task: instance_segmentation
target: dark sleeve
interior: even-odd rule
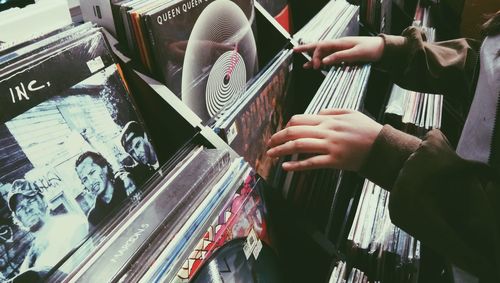
[[[479,43],[473,40],[467,39],[457,39],[433,43],[426,42],[426,37],[423,31],[415,27],[409,27],[403,31],[402,36],[380,34],[385,43],[384,52],[380,61],[376,66],[390,73],[391,77],[397,84],[406,89],[422,92],[457,96],[466,95],[472,92],[475,82],[475,71],[478,58]]]
[[[480,277],[486,282],[500,282],[500,222],[500,195],[499,174],[485,164],[462,159],[455,153],[442,133],[438,130],[430,131],[411,153],[416,141],[407,140],[406,149],[403,142],[390,137],[404,133],[386,127],[375,141],[372,154],[383,155],[388,148],[400,146],[399,154],[386,155],[385,164],[400,164],[400,168],[386,166],[389,172],[384,175],[374,175],[377,164],[370,160],[364,165],[363,172],[367,177],[387,176],[373,182],[384,182],[391,191],[389,206],[391,221],[450,260],[454,264]]]

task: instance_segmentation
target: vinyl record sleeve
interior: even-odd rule
[[[194,211],[184,216],[187,220],[183,222],[179,222],[180,226],[170,233],[170,239],[166,242],[168,243],[141,278],[139,282],[163,282],[172,280],[176,276],[177,272],[182,266],[185,260],[196,247],[199,239],[202,238],[212,221],[227,203],[237,190],[251,170],[247,163],[242,158],[238,158],[233,161],[230,167],[225,170],[221,170],[224,174],[211,188],[207,196],[196,206]]]
[[[73,25],[69,25],[53,31],[36,37],[18,44],[12,46],[8,48],[2,49],[0,51],[0,64],[4,64],[6,58],[12,59],[12,58],[16,56],[6,56],[4,55],[15,54],[20,49],[29,46],[33,46],[37,43],[43,42],[46,39],[53,37],[53,36],[62,34],[75,27]],[[79,26],[84,26],[87,24],[83,24]]]
[[[254,13],[253,0],[216,1],[210,0],[198,1],[174,1],[155,11],[145,15],[153,59],[158,77],[200,117],[203,121],[207,121],[216,113],[234,96],[240,94],[257,70],[257,53],[255,40]]]
[[[82,38],[83,36],[96,32],[96,29],[92,28],[91,24],[87,23],[75,27],[71,27],[67,29],[63,29],[58,33],[41,37],[37,40],[25,45],[23,44],[4,50],[0,56],[0,76],[8,70],[14,69],[23,64],[33,64],[47,55],[61,47]]]
[[[240,238],[228,242],[221,247],[201,266],[199,271],[190,282],[197,283],[234,282],[277,282],[284,282],[283,276],[279,270],[278,258],[274,250],[262,241],[262,247],[257,258],[252,257],[246,258],[245,250],[246,239]]]
[[[7,264],[0,269],[5,278],[9,278],[25,271],[45,272],[53,267],[84,240],[102,220],[128,198],[135,200],[145,179],[153,174],[154,170],[134,170],[138,164],[119,142],[123,130],[132,120],[136,129],[144,134],[140,141],[148,144],[150,157],[156,154],[145,134],[145,130],[133,105],[102,33],[96,32],[84,37],[70,45],[61,47],[58,52],[34,64],[20,66],[12,75],[0,77],[0,178],[0,186],[4,197],[1,201],[1,219],[11,236],[7,238],[4,247]],[[111,193],[109,205],[100,205],[106,210],[98,210],[98,204],[105,192]]]
[[[196,208],[207,195],[211,186],[227,168],[230,158],[227,151],[219,150],[205,150],[197,158],[197,162],[189,163],[171,178],[165,180],[160,184],[161,188],[134,209],[130,214],[113,232],[110,237],[101,243],[97,252],[70,275],[72,282],[93,282],[97,280],[107,282],[117,280],[121,273],[126,272],[125,268],[133,261],[146,246],[150,240],[165,229],[170,233],[169,229],[171,224],[178,220],[190,216],[185,214],[187,208],[192,207]],[[196,180],[192,179],[196,176]]]
[[[0,35],[0,50],[9,46],[20,43],[61,28],[72,23],[71,17],[67,1],[40,0],[36,3],[27,6],[22,9],[14,9],[0,12],[0,17],[2,20],[0,23],[0,29],[2,32]],[[39,24],[40,19],[44,19],[43,24]]]
[[[271,158],[266,155],[267,146],[266,142],[273,134],[280,130],[285,126],[291,115],[288,111],[291,107],[293,100],[293,92],[290,87],[293,66],[292,61],[293,57],[290,50],[287,55],[283,57],[281,61],[276,62],[277,69],[273,72],[269,73],[265,76],[259,77],[259,81],[262,81],[261,87],[257,89],[252,93],[247,94],[250,99],[234,115],[233,120],[225,122],[226,127],[220,130],[222,135],[236,152],[246,159],[257,172],[260,176],[269,182],[274,173],[277,160]]]
[[[97,246],[113,235],[116,230],[120,227],[125,219],[130,218],[136,207],[146,202],[154,196],[157,191],[162,189],[165,182],[175,176],[189,164],[195,160],[199,159],[203,152],[204,148],[193,143],[189,143],[184,146],[165,164],[145,183],[143,188],[144,196],[139,203],[127,203],[118,211],[112,215],[112,219],[102,226],[85,241],[71,257],[76,261],[83,263],[87,261],[95,255],[102,252],[97,248],[89,254],[89,252],[92,248]],[[48,278],[48,282],[60,282],[67,278],[67,274],[55,272]],[[73,269],[74,274],[84,266],[66,268],[64,263],[59,269]]]
[[[211,224],[190,255],[177,275],[177,278],[172,282],[212,282],[206,280],[203,274],[207,264],[211,264],[211,260],[218,257],[228,245],[238,239],[245,239],[246,250],[244,256],[241,260],[245,259],[251,265],[261,259],[262,246],[265,246],[271,254],[275,252],[270,247],[272,246],[268,229],[268,217],[263,195],[262,195],[265,188],[264,180],[252,173],[245,180],[242,186],[234,194],[219,212],[217,218],[213,220]],[[251,281],[245,281],[248,275],[236,274],[227,274],[230,276],[235,276],[231,282],[253,282]],[[274,261],[274,266],[269,268],[278,275],[279,272]],[[267,275],[262,274],[263,278]],[[225,270],[231,273],[231,270]]]

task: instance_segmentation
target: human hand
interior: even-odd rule
[[[355,36],[351,37],[347,37],[331,40],[327,40],[309,44],[301,45],[294,48],[294,52],[306,52],[312,55],[312,60],[304,64],[304,68],[311,68],[318,69],[322,66],[337,64],[343,62],[376,62],[381,58],[384,48],[384,42],[382,37],[377,36],[373,37],[365,36]]]
[[[328,109],[322,111],[317,115],[310,115],[306,114],[293,116],[285,128],[272,136],[268,143],[269,149],[266,153],[271,157],[277,157],[305,153],[314,155],[303,160],[284,162],[283,169],[287,171],[295,171],[331,167],[348,170],[358,171],[365,161],[375,140],[382,128],[380,124],[360,112],[342,109]]]

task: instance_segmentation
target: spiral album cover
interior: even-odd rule
[[[157,12],[147,17],[150,33],[150,41],[158,73],[169,89],[182,99],[203,121],[207,121],[245,90],[247,81],[251,79],[258,69],[255,37],[254,12],[253,0],[220,0],[216,1],[208,0],[198,1],[180,1]]]

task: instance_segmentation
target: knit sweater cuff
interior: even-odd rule
[[[395,129],[389,125],[385,125],[377,137],[366,161],[359,172],[367,178],[375,183],[388,190],[392,189],[392,187],[404,163],[413,152],[419,147],[421,140],[418,138]]]

